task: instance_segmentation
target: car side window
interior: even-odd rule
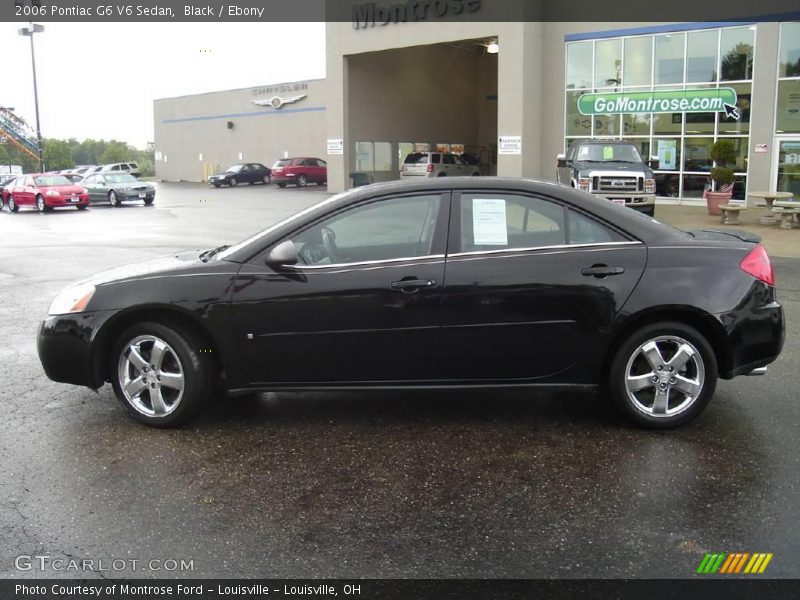
[[[292,238],[297,248],[301,264],[316,266],[419,257],[431,254],[441,199],[439,194],[387,199],[359,206],[314,225]]]
[[[566,241],[566,232],[564,207],[556,203],[536,197],[487,191],[487,192],[463,194],[461,198],[461,251],[466,252],[530,248],[563,245]]]
[[[443,164],[453,165],[456,164],[453,155],[447,154],[443,154],[445,155],[442,155],[443,160]]]
[[[609,227],[571,208],[568,212],[568,226],[568,244],[574,244],[609,243],[627,241],[626,238]]]

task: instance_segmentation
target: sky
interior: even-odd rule
[[[153,99],[325,77],[325,23],[44,23],[45,31],[34,36],[41,128],[43,138],[117,139],[143,149],[146,143],[153,140]],[[29,39],[16,33],[23,23],[0,23],[0,107],[15,107],[15,112],[35,127],[35,112]]]

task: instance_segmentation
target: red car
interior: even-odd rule
[[[62,175],[56,174],[30,174],[18,177],[3,190],[3,200],[11,212],[17,212],[21,206],[34,206],[41,212],[46,212],[55,207],[74,206],[83,211],[89,205],[89,196],[87,190],[81,185],[72,183],[69,179]]]
[[[278,160],[271,169],[271,180],[283,189],[288,184],[293,184],[299,187],[303,187],[310,183],[314,183],[321,185],[327,183],[327,163],[321,159],[310,157],[297,157],[293,158],[287,158]]]

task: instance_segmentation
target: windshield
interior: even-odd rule
[[[47,176],[40,176],[35,178],[35,182],[37,186],[68,186],[73,184],[66,177],[59,175],[49,175]]]
[[[230,167],[225,171],[228,172],[237,172],[241,170],[244,165],[242,164],[237,164]]]
[[[315,210],[322,205],[333,202],[350,192],[343,192],[315,204],[279,222],[228,248],[216,255],[217,259],[224,259],[243,248],[265,236],[271,232]]]
[[[108,174],[104,175],[105,183],[134,183],[138,181],[136,178],[129,174],[119,173],[121,174]]]
[[[642,159],[637,148],[631,144],[586,144],[579,147],[576,160],[581,161],[603,161],[632,162],[641,163]]]

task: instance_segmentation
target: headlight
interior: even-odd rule
[[[82,312],[86,307],[93,296],[95,292],[95,286],[86,284],[71,287],[61,291],[53,301],[48,311],[48,315],[59,315]]]
[[[88,189],[84,188],[83,188],[81,192],[82,195],[90,193],[88,191]]]
[[[60,195],[60,193],[54,190],[48,190],[46,193],[47,196],[56,196]]]
[[[654,194],[656,190],[656,183],[655,179],[646,179],[645,182],[645,192],[649,194]]]
[[[590,191],[590,179],[588,178],[579,178],[577,181],[577,188],[584,191]]]

